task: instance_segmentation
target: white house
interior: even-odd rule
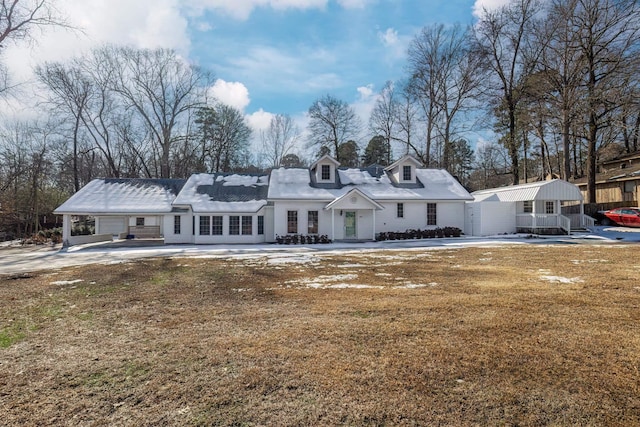
[[[471,193],[475,201],[468,203],[465,229],[465,233],[477,236],[522,232],[551,232],[555,231],[570,234],[572,230],[588,227],[594,225],[593,218],[584,215],[583,204],[583,197],[578,187],[564,180],[555,179],[548,181],[544,181],[478,191]],[[563,215],[561,207],[567,203],[580,205],[580,214],[572,215]]]
[[[294,234],[325,235],[332,240],[373,240],[378,232],[444,227],[449,226],[465,229],[465,202],[474,200],[460,183],[444,170],[426,169],[413,157],[407,155],[388,167],[375,165],[365,169],[343,169],[335,159],[325,155],[308,168],[276,169],[268,176],[225,174],[194,174],[187,180],[154,180],[98,179],[89,183],[54,212],[63,215],[63,240],[69,245],[91,240],[111,239],[112,235],[125,236],[163,236],[166,243],[192,243],[201,244],[274,242],[277,236]],[[96,219],[95,236],[71,236],[71,217],[88,214]]]

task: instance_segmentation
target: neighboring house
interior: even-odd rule
[[[378,232],[442,227],[449,226],[465,229],[465,202],[473,199],[457,180],[444,170],[425,169],[414,157],[406,156],[386,168],[376,165],[363,169],[343,169],[331,156],[324,156],[308,168],[275,169],[269,176],[210,174],[195,174],[187,180],[94,180],[75,194],[54,212],[64,215],[63,240],[69,245],[92,239],[110,239],[112,235],[163,236],[166,243],[254,243],[275,241],[277,236],[292,234],[327,235],[330,240],[373,240]],[[90,215],[96,218],[96,237],[71,236],[71,216]]]
[[[640,199],[640,153],[635,153],[626,155],[607,161],[601,162],[596,177],[596,202],[603,204],[613,204],[610,206],[637,206]],[[583,177],[572,181],[579,187],[585,199],[587,195],[587,178]]]
[[[572,230],[593,226],[593,219],[584,215],[582,194],[577,186],[563,180],[556,179],[548,181],[542,181],[513,186],[490,189],[473,192],[474,201],[468,204],[466,232],[476,236],[521,232],[547,233],[562,232],[570,234]],[[562,215],[562,207],[567,204],[578,204],[580,209],[578,214],[568,215]]]

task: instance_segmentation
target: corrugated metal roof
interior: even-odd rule
[[[582,194],[577,186],[568,182],[563,180],[556,179],[549,181],[543,181],[513,186],[482,190],[471,193],[476,201],[497,201],[510,202],[542,200],[583,200]]]

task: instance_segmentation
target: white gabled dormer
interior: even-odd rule
[[[384,169],[390,174],[393,182],[397,184],[416,184],[416,168],[422,167],[422,163],[410,155],[406,155]]]
[[[310,166],[310,169],[315,176],[316,183],[321,184],[332,184],[336,183],[336,170],[340,164],[337,160],[328,155],[324,155]]]

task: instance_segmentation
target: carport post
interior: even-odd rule
[[[62,236],[63,246],[69,246],[69,239],[71,231],[71,216],[68,214],[63,214],[63,229]]]

